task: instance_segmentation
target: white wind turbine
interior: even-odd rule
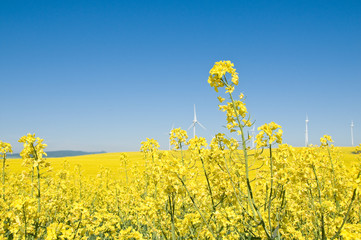
[[[353,130],[354,124],[352,120],[351,122],[351,126],[350,124],[351,130],[351,141],[353,147],[354,145],[354,141]]]
[[[195,138],[196,134],[195,130],[196,124],[200,124],[198,125],[200,126],[204,129],[206,130],[206,129],[201,123],[197,121],[196,112],[196,108],[194,104],[194,118],[193,122],[188,129],[188,130],[192,128],[193,126],[193,135]]]
[[[307,114],[306,113],[306,116],[305,125],[306,123],[305,128],[305,147],[308,147],[309,143],[308,142],[308,122],[309,122]]]

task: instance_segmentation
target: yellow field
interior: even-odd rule
[[[102,167],[110,169],[113,176],[118,175],[119,171],[121,170],[120,153],[105,153],[103,154],[97,154],[77,156],[72,157],[52,158],[48,158],[47,161],[50,162],[52,170],[56,172],[64,168],[64,163],[67,162],[70,169],[73,170],[76,165],[80,165],[84,176],[93,176],[97,175]],[[129,160],[129,167],[140,167],[144,166],[144,154],[140,152],[128,152]],[[22,166],[22,159],[8,159],[9,167],[9,171],[12,172],[19,173],[26,169],[26,167]]]
[[[70,170],[74,169],[76,165],[80,165],[83,172],[82,171],[83,176],[96,176],[99,172],[101,168],[108,168],[112,177],[116,178],[120,176],[124,177],[124,171],[121,166],[120,159],[119,161],[120,151],[115,153],[110,153],[98,154],[86,155],[71,157],[52,158],[48,158],[47,161],[50,162],[52,170],[56,172],[64,168],[64,163],[67,162]],[[140,152],[127,152],[128,156],[128,164],[129,169],[136,168],[143,171],[145,164],[144,153]],[[345,165],[348,167],[357,162],[357,155],[353,153],[357,147],[336,147],[342,154]],[[22,166],[22,159],[8,159],[9,168],[9,172],[16,173],[20,173],[28,168]],[[171,151],[171,154],[180,155],[174,151],[173,151]],[[185,150],[185,156],[187,157],[189,154]],[[252,150],[250,153],[252,154]]]
[[[141,143],[140,152],[98,154],[63,158],[45,158],[46,144],[34,134],[25,135],[18,140],[25,145],[21,153],[22,159],[6,159],[6,155],[12,152],[10,144],[0,141],[0,151],[3,161],[1,174],[0,203],[0,239],[43,239],[47,240],[90,239],[139,239],[166,240],[191,239],[215,239],[219,240],[260,239],[276,240],[291,239],[340,239],[345,240],[358,239],[361,235],[361,154],[353,154],[361,151],[361,147],[334,147],[332,138],[326,134],[320,138],[320,146],[294,148],[284,143],[282,127],[274,122],[266,123],[258,128],[259,133],[255,136],[256,150],[249,150],[246,145],[252,139],[243,133],[252,126],[243,93],[237,98],[232,94],[238,83],[238,74],[230,61],[219,61],[211,69],[208,81],[218,94],[219,87],[227,91],[217,99],[222,103],[226,96],[229,101],[219,107],[226,115],[227,127],[236,139],[222,133],[216,134],[210,143],[201,137],[188,138],[187,132],[179,128],[170,130],[170,143],[177,151],[160,151],[158,141],[149,138]],[[231,78],[224,77],[227,72]]]

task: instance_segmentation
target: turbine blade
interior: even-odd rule
[[[190,130],[194,125],[194,124],[193,122],[187,130]]]
[[[171,132],[174,128],[174,123],[173,123],[171,128],[168,134],[171,135]]]
[[[206,130],[206,129],[201,123],[197,121],[197,122],[202,128]]]

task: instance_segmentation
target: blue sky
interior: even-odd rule
[[[168,149],[168,133],[172,125],[186,129],[193,121],[193,103],[197,108],[197,118],[208,130],[197,129],[198,135],[209,139],[217,132],[225,132],[225,115],[218,110],[217,95],[207,82],[209,71],[215,62],[221,60],[231,60],[239,73],[240,81],[237,91],[242,92],[247,96],[246,104],[257,126],[273,121],[282,125],[284,132],[284,141],[295,146],[304,146],[305,114],[309,116],[309,137],[311,143],[318,144],[320,136],[330,134],[338,146],[350,146],[350,122],[354,121],[355,144],[361,143],[361,1],[355,1],[31,1],[1,0],[0,5],[0,76],[1,89],[0,139],[13,145],[14,151],[19,152],[22,146],[16,140],[29,132],[45,139],[49,150],[120,151],[138,151],[141,141],[148,137],[158,139],[162,149]]]

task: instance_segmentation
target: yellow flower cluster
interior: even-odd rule
[[[330,136],[326,135],[325,135],[321,138],[320,137],[321,146],[328,146],[330,142],[333,142],[332,138]]]
[[[273,144],[275,142],[279,144],[283,143],[282,142],[282,136],[283,132],[280,125],[277,124],[273,122],[270,122],[272,123],[261,125],[263,126],[258,127],[259,133],[257,134],[255,143],[257,144],[257,148],[266,147]]]
[[[361,153],[361,144],[360,144],[356,147],[355,152],[357,154]]]
[[[35,168],[37,165],[48,166],[48,163],[45,162],[43,156],[47,156],[47,155],[44,151],[44,150],[47,146],[47,145],[43,143],[43,139],[38,138],[40,137],[35,137],[35,134],[31,134],[29,133],[25,136],[22,137],[17,141],[23,143],[24,147],[20,154],[24,161],[23,164],[26,165],[31,165],[33,164]]]
[[[243,127],[252,125],[250,119],[244,119],[247,113],[247,109],[244,101],[244,97],[243,93],[239,95],[239,100],[235,100],[232,94],[238,84],[239,78],[233,63],[229,61],[221,61],[215,63],[213,67],[210,71],[210,75],[208,81],[211,87],[214,87],[215,91],[218,92],[218,88],[225,87],[226,92],[232,100],[224,105],[219,105],[219,109],[224,112],[226,112],[227,120],[227,127],[232,133],[237,131],[240,136],[243,132]],[[223,103],[225,100],[225,98],[218,96],[219,103]],[[231,81],[227,81],[226,75],[227,73],[231,74]]]
[[[127,165],[129,156],[128,155],[127,153],[121,153],[120,156],[120,160],[123,165]]]
[[[0,140],[0,154],[1,158],[7,157],[6,156],[7,153],[12,153],[12,149],[11,144],[4,142]]]
[[[147,153],[148,152],[153,152],[159,148],[159,144],[156,140],[147,138],[147,140],[141,142],[141,146],[140,151]]]
[[[189,140],[188,143],[188,149],[193,150],[199,150],[203,147],[207,147],[207,142],[205,138],[201,137],[199,137],[195,136],[195,137]]]
[[[226,91],[232,93],[234,89],[234,85],[238,85],[239,78],[233,63],[230,62],[232,61],[218,61],[220,62],[216,62],[212,69],[210,71],[210,75],[208,79],[208,83],[213,87],[214,87],[215,91],[218,92],[218,88],[226,86]],[[226,78],[226,73],[227,73],[231,74],[232,80],[231,78],[231,83],[228,82]]]
[[[170,144],[174,146],[175,149],[181,149],[182,145],[183,144],[187,142],[188,136],[186,131],[181,129],[182,128],[174,128],[176,129],[172,129],[170,135]]]
[[[239,100],[235,100],[237,101],[227,103],[226,105],[220,105],[219,108],[221,111],[226,112],[227,120],[227,128],[232,132],[236,132],[235,128],[240,126],[239,125],[239,118],[243,118],[246,117],[247,111],[247,107],[246,109],[245,103]],[[247,121],[246,122],[242,122],[248,125]]]

